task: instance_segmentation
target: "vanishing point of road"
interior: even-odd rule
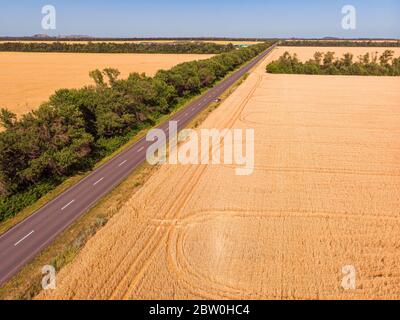
[[[26,264],[50,244],[69,226],[92,207],[105,195],[111,191],[146,160],[146,151],[152,142],[147,142],[144,137],[91,173],[86,177],[51,201],[27,218],[8,231],[0,237],[0,284],[4,283],[12,277]],[[178,130],[183,129],[190,121],[210,104],[220,97],[224,92],[262,60],[277,46],[275,44],[257,57],[194,101],[178,112],[171,119],[157,127],[165,131],[168,140],[169,134],[169,122],[174,121],[178,122]]]

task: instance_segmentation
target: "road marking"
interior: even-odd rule
[[[143,146],[137,150],[137,153],[141,152],[144,148],[144,146]]]
[[[92,185],[95,186],[99,183],[105,178],[103,177],[97,181]]]
[[[17,242],[13,245],[15,246],[19,246],[17,245],[19,244],[27,238],[32,234],[34,233],[34,230],[32,230],[32,231]]]
[[[197,109],[194,107],[190,110],[195,111]]]
[[[187,113],[186,111],[185,116],[188,116],[188,112]]]
[[[124,160],[123,162],[118,165],[118,167],[120,167],[124,165],[127,161],[128,160]]]
[[[73,203],[76,201],[74,200],[71,201],[63,207],[60,209],[62,210],[66,209],[68,207]]]

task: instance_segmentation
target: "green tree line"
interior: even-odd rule
[[[115,69],[94,70],[90,74],[95,84],[79,89],[60,89],[37,109],[17,119],[16,115],[6,109],[1,109],[0,122],[5,129],[0,135],[0,221],[12,216],[52,189],[68,177],[82,171],[89,170],[97,162],[114,151],[125,143],[140,130],[154,125],[161,117],[170,113],[190,98],[213,86],[216,82],[269,47],[273,43],[264,43],[241,49],[218,55],[206,60],[188,62],[180,64],[167,71],[160,71],[153,77],[149,77],[144,74],[132,73],[125,79],[119,79],[119,71]]]
[[[243,38],[221,37],[179,37],[181,38],[173,37],[152,37],[144,38],[136,37],[132,38],[104,37],[75,36],[57,37],[46,36],[42,37],[29,36],[25,37],[6,37],[2,36],[4,37],[0,37],[0,41],[35,41],[39,42],[48,41],[76,42],[80,41],[113,42],[119,41],[120,42],[132,41],[130,42],[141,41],[169,41],[173,42],[192,41],[198,42],[211,41],[233,41],[231,42],[255,41],[260,42],[275,41],[278,39],[272,38]]]
[[[328,47],[400,47],[400,41],[378,41],[368,40],[360,41],[362,40],[357,41],[353,40],[298,40],[291,40],[289,41],[285,41],[281,44],[284,46],[300,46],[311,47],[315,46]]]
[[[0,44],[0,52],[50,52],[73,53],[151,53],[174,54],[190,53],[193,54],[217,54],[224,53],[234,50],[234,45],[232,44],[223,45],[219,44],[206,42],[185,42],[163,43],[126,43],[104,42],[71,43],[65,42],[54,42],[50,43],[42,42],[5,42]]]
[[[296,54],[292,55],[286,51],[278,60],[271,62],[267,67],[267,72],[278,74],[303,74],[326,75],[349,75],[372,76],[400,76],[400,57],[394,59],[394,51],[390,50],[385,50],[380,56],[376,53],[362,55],[358,56],[357,61],[354,61],[354,55],[350,53],[344,54],[342,58],[336,58],[334,52],[325,52],[327,53],[316,52],[313,59],[303,62],[298,59]]]

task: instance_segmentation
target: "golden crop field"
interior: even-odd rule
[[[263,299],[341,299],[400,298],[400,129],[400,78],[290,75],[271,75],[265,73],[266,60],[247,79],[199,128],[253,128],[255,132],[255,172],[250,177],[236,176],[234,167],[219,165],[163,165],[108,223],[87,244],[75,260],[59,272],[57,279],[57,290],[40,293],[39,299]],[[341,286],[343,277],[342,268],[349,265],[356,269],[356,289],[345,291]],[[268,61],[281,55],[283,49],[277,49]]]
[[[28,53],[0,52],[0,93],[0,107],[5,107],[20,115],[28,112],[37,107],[59,88],[77,88],[94,83],[89,76],[89,72],[95,69],[101,69],[109,67],[116,68],[121,71],[121,77],[125,77],[132,72],[144,72],[149,75],[154,75],[159,69],[168,69],[180,63],[194,60],[207,59],[213,55],[193,54],[117,54],[53,53]]]

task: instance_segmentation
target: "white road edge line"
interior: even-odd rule
[[[19,246],[18,245],[32,234],[34,233],[34,230],[32,230],[32,231],[17,242],[13,245],[15,246]]]
[[[119,164],[118,167],[120,167],[124,165],[127,161],[128,160],[125,160]]]
[[[103,180],[104,180],[104,177],[103,177],[97,181],[92,185],[95,186]]]
[[[64,210],[73,203],[76,201],[74,200],[71,201],[63,207],[62,206],[61,210]]]

